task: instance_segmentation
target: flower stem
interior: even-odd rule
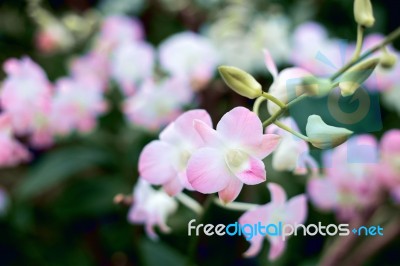
[[[267,100],[265,97],[261,96],[259,97],[258,97],[254,103],[253,107],[253,111],[258,117],[259,115],[259,110],[261,103]]]
[[[273,123],[285,112],[287,108],[286,107],[279,110],[273,115],[270,118],[263,122],[263,126],[264,128],[272,124]]]
[[[274,124],[283,129],[304,140],[307,141],[309,141],[309,138],[306,136],[292,129],[286,125],[277,120],[277,121],[274,122]]]
[[[286,106],[286,104],[282,102],[281,101],[270,94],[265,92],[262,92],[262,97],[266,98],[266,99],[271,101],[273,102],[281,108],[285,108]]]
[[[353,56],[350,62],[354,61],[358,59],[361,53],[362,48],[363,44],[363,40],[364,30],[365,29],[362,25],[358,25],[357,28],[357,39],[356,48],[354,52]]]
[[[222,203],[218,198],[215,198],[214,201],[215,204],[223,208],[231,210],[240,211],[247,211],[254,208],[260,206],[256,204],[255,204],[239,202],[233,202],[226,204]]]
[[[203,207],[196,201],[184,193],[182,192],[175,196],[177,200],[178,200],[184,205],[195,212],[195,213],[199,215],[200,214],[203,212]]]

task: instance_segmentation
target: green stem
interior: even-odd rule
[[[222,203],[218,198],[215,198],[214,201],[215,204],[223,208],[231,210],[240,211],[249,211],[247,210],[253,209],[259,206],[260,205],[255,204],[239,202],[233,202],[226,204]]]
[[[362,48],[363,44],[363,40],[364,30],[365,29],[362,25],[358,25],[357,28],[357,37],[356,50],[355,48],[354,54],[350,62],[354,61],[358,59],[361,53]]]
[[[182,192],[175,196],[175,198],[181,202],[184,205],[199,215],[203,212],[203,209],[201,205],[196,201],[184,193]]]
[[[306,136],[292,129],[286,125],[277,120],[277,121],[274,122],[274,124],[283,129],[304,140],[307,141],[309,141],[309,138]]]
[[[286,110],[288,108],[284,107],[286,108],[283,108],[278,111],[268,119],[267,120],[263,122],[263,126],[264,128],[270,125],[276,121]]]
[[[354,61],[350,61],[330,77],[331,80],[334,80],[343,74],[343,73],[356,64],[362,61],[372,54],[384,47],[388,44],[392,42],[397,38],[400,37],[400,27],[399,27],[391,33],[379,44],[373,47],[367,51]]]
[[[262,97],[266,98],[266,99],[271,101],[273,102],[281,108],[285,108],[286,106],[286,104],[282,102],[281,101],[270,94],[265,92],[262,92]]]
[[[258,97],[254,103],[253,108],[253,112],[256,113],[257,116],[259,116],[259,110],[261,103],[267,100],[265,97],[261,96],[259,97]]]

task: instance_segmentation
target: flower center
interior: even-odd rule
[[[231,170],[234,171],[239,170],[243,164],[247,161],[248,157],[249,156],[245,153],[241,151],[236,149],[231,149],[233,150],[229,150],[226,155],[226,161]]]

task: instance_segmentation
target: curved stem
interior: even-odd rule
[[[184,205],[195,212],[197,214],[201,214],[203,211],[203,207],[196,201],[184,193],[182,192],[175,196],[177,200],[178,200]]]
[[[354,61],[358,59],[361,53],[362,48],[363,44],[363,39],[364,29],[365,29],[362,25],[358,25],[357,28],[357,39],[356,48],[354,52],[354,54],[351,60],[352,61]]]
[[[253,112],[256,113],[257,117],[259,114],[259,110],[261,103],[267,100],[265,97],[261,96],[259,97],[258,97],[254,103],[253,108]]]
[[[286,106],[286,104],[282,102],[278,99],[270,94],[265,92],[262,92],[262,97],[266,98],[266,99],[271,101],[273,102],[281,108],[285,108]]]
[[[214,201],[215,204],[223,208],[231,210],[240,211],[247,211],[254,208],[258,207],[260,205],[255,204],[239,202],[233,202],[226,204],[222,203],[218,198],[215,198]]]
[[[286,108],[283,108],[278,111],[268,119],[267,120],[263,122],[263,126],[264,128],[270,125],[276,121],[286,110],[288,108],[284,107]]]
[[[307,141],[309,141],[309,138],[306,136],[292,129],[286,125],[277,120],[277,121],[274,122],[274,124],[283,129],[304,140]]]

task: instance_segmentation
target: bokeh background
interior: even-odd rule
[[[322,236],[291,237],[285,255],[273,263],[267,261],[268,243],[256,258],[243,259],[241,255],[249,246],[243,237],[187,237],[187,224],[195,215],[180,205],[178,212],[167,220],[173,231],[169,235],[160,234],[160,241],[152,241],[146,235],[141,225],[132,225],[126,220],[129,206],[114,204],[113,199],[116,194],[130,195],[138,176],[137,163],[142,148],[150,141],[156,138],[161,127],[150,129],[131,120],[122,112],[120,106],[126,96],[119,90],[120,84],[111,78],[104,96],[108,104],[108,110],[97,117],[97,127],[86,134],[74,132],[55,139],[54,143],[44,148],[30,145],[24,136],[18,138],[29,150],[32,156],[31,161],[0,169],[0,265],[186,265],[189,261],[204,265],[316,265],[331,240]],[[294,33],[298,26],[308,21],[319,23],[331,38],[355,43],[356,27],[353,17],[353,0],[260,0],[252,1],[230,0],[117,0],[56,0],[44,1],[0,0],[0,61],[2,65],[7,59],[28,56],[43,68],[51,82],[69,74],[71,60],[89,52],[106,18],[115,14],[138,19],[142,24],[146,42],[156,48],[168,38],[183,31],[194,31],[211,42],[218,55],[218,63],[238,66],[250,72],[267,88],[273,80],[265,68],[261,50],[268,47],[280,69],[292,65],[291,55],[296,48]],[[211,77],[199,85],[194,84],[195,90],[193,100],[182,104],[181,109],[204,108],[210,113],[215,124],[225,112],[238,105],[251,107],[251,101],[236,95],[224,85],[214,68]],[[400,25],[398,12],[400,4],[397,0],[373,1],[376,25],[367,31],[388,34]],[[274,172],[269,157],[266,162],[269,180],[283,185],[289,197],[305,192],[305,176],[295,176],[288,172]],[[359,126],[355,131],[372,133],[379,138],[387,129],[399,127],[399,103],[397,106],[381,104],[379,108],[382,128]],[[400,265],[399,249],[400,237],[366,261],[366,265]],[[226,210],[213,205],[203,222],[228,224],[237,220],[241,213]],[[270,200],[265,185],[245,187],[238,200],[264,204]],[[66,31],[53,43],[41,45],[37,38],[49,25],[58,22]],[[307,223],[338,223],[333,213],[319,211],[310,204]],[[297,108],[306,114],[313,112],[312,105],[306,103]],[[206,196],[195,193],[190,193],[197,201],[204,202]],[[304,128],[306,117],[297,116],[300,128]],[[318,161],[321,151],[311,150]],[[392,45],[400,50],[400,39]],[[7,75],[2,69],[0,80],[4,80]],[[379,101],[380,94],[372,93]],[[398,213],[398,207],[390,210]],[[51,17],[50,23],[46,19],[42,17]]]

